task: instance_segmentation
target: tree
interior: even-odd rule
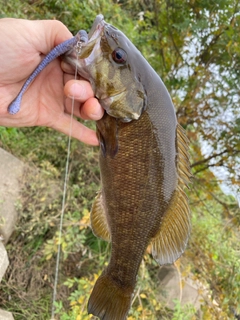
[[[206,1],[202,0],[181,1],[177,0],[133,1],[120,1],[123,9],[132,14],[136,21],[136,27],[140,33],[136,43],[142,50],[145,56],[159,73],[172,95],[177,111],[179,122],[187,129],[189,137],[192,143],[192,166],[194,175],[198,176],[200,172],[212,167],[223,167],[227,176],[226,183],[240,185],[240,181],[238,173],[239,167],[240,139],[240,111],[239,107],[240,81],[240,11],[239,0]],[[201,144],[194,142],[201,140]]]
[[[60,19],[74,34],[80,29],[89,29],[97,13],[103,13],[106,21],[111,23],[123,31],[139,49],[163,79],[172,97],[179,122],[186,130],[191,143],[190,147],[192,170],[194,177],[189,196],[193,211],[193,234],[188,255],[192,258],[194,272],[202,276],[212,287],[223,309],[228,312],[228,305],[236,305],[239,293],[239,286],[235,280],[239,278],[239,263],[234,255],[237,251],[237,234],[233,225],[238,226],[240,221],[239,208],[234,200],[223,196],[217,184],[224,180],[225,184],[240,186],[239,165],[240,141],[240,110],[239,106],[240,94],[240,11],[239,0],[124,0],[109,1],[105,0],[86,1],[70,0],[45,0],[37,1],[3,0],[4,5],[0,5],[2,17],[7,16],[36,19]],[[27,156],[40,166],[58,170],[62,163],[56,154],[64,152],[65,145],[54,135],[50,138],[55,149],[48,150],[49,133],[44,131],[34,133],[31,129],[17,129],[6,143],[19,155]],[[91,192],[87,192],[87,196],[83,197],[86,187],[79,191],[79,185],[83,186],[87,175],[81,180],[76,174],[72,179],[74,192],[85,201],[74,198],[73,207],[76,212],[78,207],[86,209],[91,201]],[[79,165],[79,153],[73,163],[74,171]],[[222,179],[212,173],[210,168],[222,174]],[[16,147],[12,143],[18,144],[18,134],[21,138],[21,144]],[[34,142],[35,152],[31,155],[31,146]],[[42,150],[36,151],[38,144],[42,146]],[[73,204],[68,204],[70,212]],[[214,237],[215,229],[219,237]],[[223,232],[223,237],[219,236],[219,232]],[[70,236],[66,230],[66,237]],[[217,314],[215,319],[221,318]],[[222,248],[219,249],[220,240]]]

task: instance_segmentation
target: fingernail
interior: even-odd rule
[[[98,120],[102,118],[103,114],[103,110],[101,108],[97,110],[96,111],[96,112],[91,113],[90,116],[92,120]]]
[[[74,98],[72,97],[77,98],[83,98],[83,89],[82,85],[81,85],[78,83],[74,83],[69,89],[69,97]]]

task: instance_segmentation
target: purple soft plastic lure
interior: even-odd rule
[[[25,92],[28,88],[29,86],[37,76],[48,64],[61,55],[72,49],[73,47],[77,45],[78,42],[84,42],[84,43],[88,42],[88,35],[86,31],[84,30],[80,30],[74,37],[70,39],[63,42],[52,49],[40,63],[32,73],[26,81],[22,87],[16,98],[12,101],[8,107],[8,112],[11,114],[16,114],[20,109],[22,97]]]

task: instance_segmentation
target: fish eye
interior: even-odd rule
[[[127,60],[127,54],[124,50],[120,48],[116,48],[112,53],[112,57],[115,62],[118,63],[125,63]]]

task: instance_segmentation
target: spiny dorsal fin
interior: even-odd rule
[[[182,127],[178,123],[177,128],[177,148],[178,156],[177,160],[178,180],[178,184],[168,209],[164,216],[158,233],[152,241],[152,254],[156,261],[161,265],[166,264],[170,264],[177,260],[185,250],[189,236],[191,227],[190,224],[190,212],[187,197],[183,189],[188,185],[191,176],[189,159],[188,148],[188,144],[189,142]]]
[[[103,204],[102,194],[103,193],[99,192],[93,204],[90,217],[91,225],[94,234],[98,237],[106,241],[110,241],[110,234],[105,211]]]

